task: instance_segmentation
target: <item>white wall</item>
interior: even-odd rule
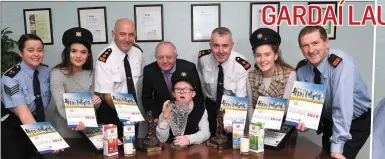
[[[51,66],[59,63],[62,49],[61,39],[64,31],[72,27],[78,26],[77,12],[77,8],[82,7],[89,7],[106,6],[107,10],[107,30],[109,30],[109,41],[111,41],[111,30],[116,19],[124,17],[134,19],[134,10],[133,5],[138,4],[163,4],[164,20],[164,40],[170,41],[174,43],[178,50],[180,58],[195,62],[197,59],[197,51],[209,48],[208,42],[191,42],[191,2],[90,2],[2,2],[1,17],[1,28],[9,27],[15,33],[10,36],[16,40],[24,32],[23,9],[42,8],[51,8],[52,18],[54,45],[45,45],[45,63]],[[368,88],[368,92],[371,92],[372,77],[373,27],[370,26],[358,27],[341,26],[337,28],[337,39],[330,42],[331,47],[335,47],[343,49],[348,53],[353,56]],[[233,38],[235,42],[234,50],[245,55],[252,64],[254,61],[251,52],[249,41],[250,2],[221,2],[221,25],[229,28],[233,33]],[[282,37],[282,43],[281,47],[284,59],[291,65],[296,66],[297,62],[304,58],[298,47],[297,37],[302,26],[290,26],[284,25],[280,27],[280,33]],[[155,60],[153,55],[155,47],[157,43],[138,43],[144,51],[145,60],[147,64]],[[375,4],[372,2],[344,2],[344,15],[347,15],[347,5],[352,3],[355,7],[355,19],[360,19],[360,15],[362,15],[364,6],[368,4]],[[321,146],[321,136],[317,136],[314,130],[306,133],[299,133]],[[369,139],[357,158],[365,159],[369,158]],[[98,45],[93,45],[94,59],[96,59],[95,55],[104,48],[108,44],[100,44]],[[281,2],[281,5],[286,3],[289,7],[294,4],[306,4],[306,2]],[[344,17],[344,21],[347,22],[347,17]]]

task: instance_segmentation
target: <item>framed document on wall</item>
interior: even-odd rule
[[[220,27],[220,4],[218,3],[216,4],[192,4],[191,7],[191,36],[192,42],[206,42],[210,41],[211,33],[214,29]]]
[[[163,5],[161,4],[156,4],[154,5],[134,5],[134,14],[136,30],[136,42],[158,42],[163,41],[164,37],[163,28]]]
[[[52,28],[51,9],[49,8],[41,8],[37,9],[25,9],[23,10],[24,14],[24,19],[25,33],[28,34],[34,34],[40,37],[45,45],[51,45],[54,43],[53,40]]]
[[[322,11],[321,17],[325,13],[327,6],[333,6],[335,13],[336,16],[338,16],[337,13],[337,2],[329,1],[328,2],[324,1],[322,2],[308,2],[308,5],[316,5],[321,7]],[[336,26],[330,21],[328,21],[325,26],[324,24],[323,26],[327,34],[327,36],[329,40],[333,40],[336,39]],[[317,12],[313,12],[313,19],[317,20]]]
[[[78,21],[79,27],[85,28],[89,30],[92,33],[93,37],[93,44],[107,44],[108,42],[108,35],[107,24],[106,7],[90,7],[86,8],[78,8]]]
[[[250,34],[251,34],[256,30],[259,28],[269,28],[274,30],[279,33],[279,26],[277,25],[267,25],[263,24],[262,19],[262,8],[265,6],[269,5],[274,6],[277,10],[277,12],[275,12],[276,16],[278,16],[280,4],[279,2],[254,2],[250,4]],[[267,17],[266,21],[272,21],[272,19],[268,17]],[[268,15],[272,13],[270,12],[269,14],[269,12],[265,14]]]

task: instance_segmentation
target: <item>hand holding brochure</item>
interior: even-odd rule
[[[96,119],[95,111],[94,106],[92,100],[92,94],[88,93],[65,93],[63,94],[64,106],[66,111],[67,123],[69,128],[76,128],[80,121],[81,123],[82,121],[86,128],[91,127],[98,127]]]
[[[56,150],[64,149],[70,147],[55,129],[49,122],[37,122],[37,123],[21,125],[21,126],[23,130],[27,135],[35,146],[41,155],[42,154],[50,153]],[[7,145],[2,145],[5,146]]]
[[[120,93],[114,93],[110,94],[112,95],[113,102],[115,106],[119,119],[124,122],[125,121],[130,121],[135,122],[144,121],[144,119],[136,103],[132,94]]]
[[[247,114],[248,103],[248,99],[245,97],[241,97],[229,96],[223,95],[220,109],[224,109],[225,111],[224,120],[224,127],[227,128],[227,127],[232,125],[233,121],[243,121],[245,125],[245,123]]]
[[[281,98],[268,97],[260,96],[258,99],[253,115],[252,119],[251,121],[256,123],[257,121],[266,123],[264,128],[278,130],[282,129],[281,128],[282,120],[284,115],[285,107],[287,103],[287,99]]]
[[[285,122],[287,124],[296,126],[300,121],[304,123],[305,127],[306,127],[317,131],[322,111],[325,98],[326,90],[326,86],[321,85],[295,81],[293,89],[291,95],[287,114]]]

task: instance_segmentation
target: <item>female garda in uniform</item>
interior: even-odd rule
[[[27,34],[21,36],[18,42],[19,50],[19,54],[22,60],[23,61],[8,70],[3,74],[1,83],[2,89],[2,109],[4,116],[2,116],[1,129],[2,158],[11,159],[23,159],[38,155],[36,149],[30,140],[21,128],[20,125],[38,122],[45,121],[45,117],[44,110],[47,109],[51,97],[49,89],[49,70],[48,66],[41,63],[44,57],[43,44],[42,40],[38,36],[31,34]]]
[[[93,81],[94,76],[93,71],[93,64],[91,48],[91,43],[93,42],[93,38],[92,34],[89,30],[79,27],[75,27],[65,31],[62,38],[62,42],[65,47],[62,53],[62,62],[54,67],[51,72],[50,83],[53,100],[55,104],[54,117],[54,124],[57,130],[62,137],[69,138],[80,137],[76,131],[81,131],[85,129],[84,124],[80,121],[76,128],[72,128],[73,131],[70,130],[67,125],[66,117],[63,99],[63,93],[83,93],[85,92],[93,94]],[[101,101],[99,97],[95,95],[92,96],[93,104],[98,105]]]
[[[248,115],[250,121],[257,101],[259,96],[268,96],[282,98],[288,98],[290,95],[291,89],[293,86],[296,76],[294,69],[288,64],[282,60],[281,53],[279,49],[279,46],[281,42],[281,38],[279,34],[275,31],[271,29],[267,28],[260,28],[253,32],[252,36],[250,37],[250,41],[255,59],[255,70],[249,71],[249,79],[250,85],[248,85],[248,94],[249,102],[252,102],[252,108],[249,108]]]

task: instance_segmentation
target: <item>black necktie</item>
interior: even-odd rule
[[[136,102],[137,102],[135,90],[135,86],[134,85],[132,76],[131,71],[130,64],[128,60],[128,55],[127,53],[124,59],[124,64],[126,76],[127,87],[128,93],[132,94]]]
[[[315,67],[313,68],[314,76],[314,83],[317,84],[321,84],[321,74],[319,70],[318,71],[317,67]],[[318,135],[322,133],[323,131],[323,127],[322,122],[323,124],[322,119],[323,121],[322,116],[322,112],[321,115],[318,128],[316,132],[317,132]],[[325,109],[324,107],[323,109]]]
[[[220,106],[221,102],[224,91],[223,92],[224,88],[223,85],[224,81],[224,77],[223,68],[221,65],[218,65],[219,70],[218,73],[217,87],[216,98],[217,110]]]
[[[34,71],[33,82],[33,86],[35,99],[36,111],[36,121],[38,122],[45,121],[45,117],[43,103],[41,95],[40,84],[38,76],[39,72],[40,71],[36,70]]]

